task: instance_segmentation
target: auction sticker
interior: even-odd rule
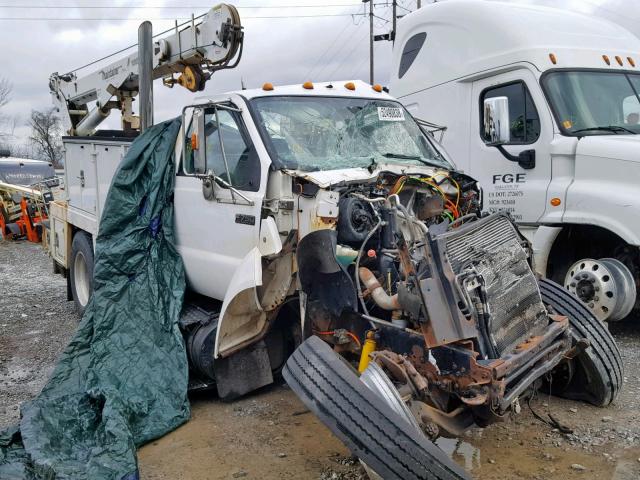
[[[403,109],[399,107],[377,107],[378,111],[378,116],[380,121],[405,121],[404,113]]]

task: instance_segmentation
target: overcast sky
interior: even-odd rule
[[[137,26],[144,19],[152,20],[155,33],[173,27],[173,18],[186,19],[191,13],[200,14],[216,3],[203,0],[59,0],[0,0],[0,76],[9,79],[13,85],[12,101],[2,109],[2,114],[17,118],[14,134],[17,141],[28,136],[28,128],[24,124],[32,109],[44,109],[52,106],[48,89],[48,78],[52,71],[65,72],[137,42]],[[208,82],[205,93],[239,89],[241,77],[248,88],[256,87],[267,81],[277,84],[296,83],[307,80],[368,79],[368,19],[363,16],[364,8],[360,0],[329,0],[324,2],[307,0],[230,0],[238,7],[245,31],[245,46],[243,58],[238,68],[219,72]],[[520,3],[543,4],[594,14],[618,22],[640,36],[640,0],[515,0]],[[154,87],[156,120],[162,120],[179,114],[182,106],[194,96],[180,87],[169,90],[156,81]],[[389,42],[376,42],[376,81],[386,85],[391,48]],[[385,33],[390,29],[391,1],[375,0],[375,33]],[[416,9],[416,0],[399,0],[398,15]],[[94,8],[104,6],[127,8]]]

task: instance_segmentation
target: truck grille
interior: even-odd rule
[[[496,214],[466,225],[445,234],[446,256],[454,272],[459,275],[468,265],[473,265],[483,280],[487,299],[487,306],[491,318],[490,331],[498,351],[501,355],[512,351],[515,346],[531,336],[540,334],[545,330],[548,320],[547,312],[542,302],[537,281],[528,263],[528,256],[521,243],[520,237],[510,219],[502,214]]]

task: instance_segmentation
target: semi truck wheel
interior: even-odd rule
[[[571,399],[586,401],[597,406],[607,406],[617,397],[623,381],[623,365],[619,350],[606,325],[597,319],[590,310],[579,298],[556,283],[547,279],[540,279],[539,284],[543,302],[557,313],[569,317],[574,344],[583,339],[588,339],[591,345],[573,359],[560,365],[553,373],[551,384],[552,393]]]
[[[397,413],[382,399],[368,388],[357,376],[354,370],[324,342],[313,335],[303,343],[290,357],[283,371],[283,375],[288,384],[307,406],[347,447],[382,478],[411,480],[428,479],[469,479],[468,475],[420,432]]]
[[[71,250],[70,275],[71,291],[73,300],[78,314],[82,317],[87,305],[93,291],[93,280],[94,258],[93,248],[91,236],[84,232],[77,232],[74,236]]]
[[[636,289],[635,280],[632,273],[623,262],[614,258],[603,258],[598,260],[590,259],[580,259],[569,267],[564,280],[565,288],[578,296],[580,300],[587,305],[594,315],[601,321],[618,321],[624,319],[631,313],[636,301]]]

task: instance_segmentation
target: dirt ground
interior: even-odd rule
[[[145,480],[176,479],[312,479],[333,480],[366,478],[356,459],[351,458],[348,451],[301,403],[286,385],[276,384],[233,403],[221,403],[213,394],[201,393],[192,397],[192,420],[164,437],[141,448],[139,454],[141,477]],[[478,479],[486,480],[511,479],[640,479],[640,368],[640,323],[639,319],[635,324],[613,325],[612,330],[624,357],[626,373],[623,391],[614,405],[604,409],[552,397],[540,397],[532,402],[532,408],[543,416],[549,411],[575,433],[566,435],[535,419],[527,405],[507,422],[484,429],[473,429],[460,439],[440,439],[437,444]],[[73,333],[78,320],[71,303],[66,301],[66,285],[64,279],[51,273],[51,262],[38,244],[0,242],[0,430],[19,420],[19,404],[37,395],[51,371],[56,359]]]

